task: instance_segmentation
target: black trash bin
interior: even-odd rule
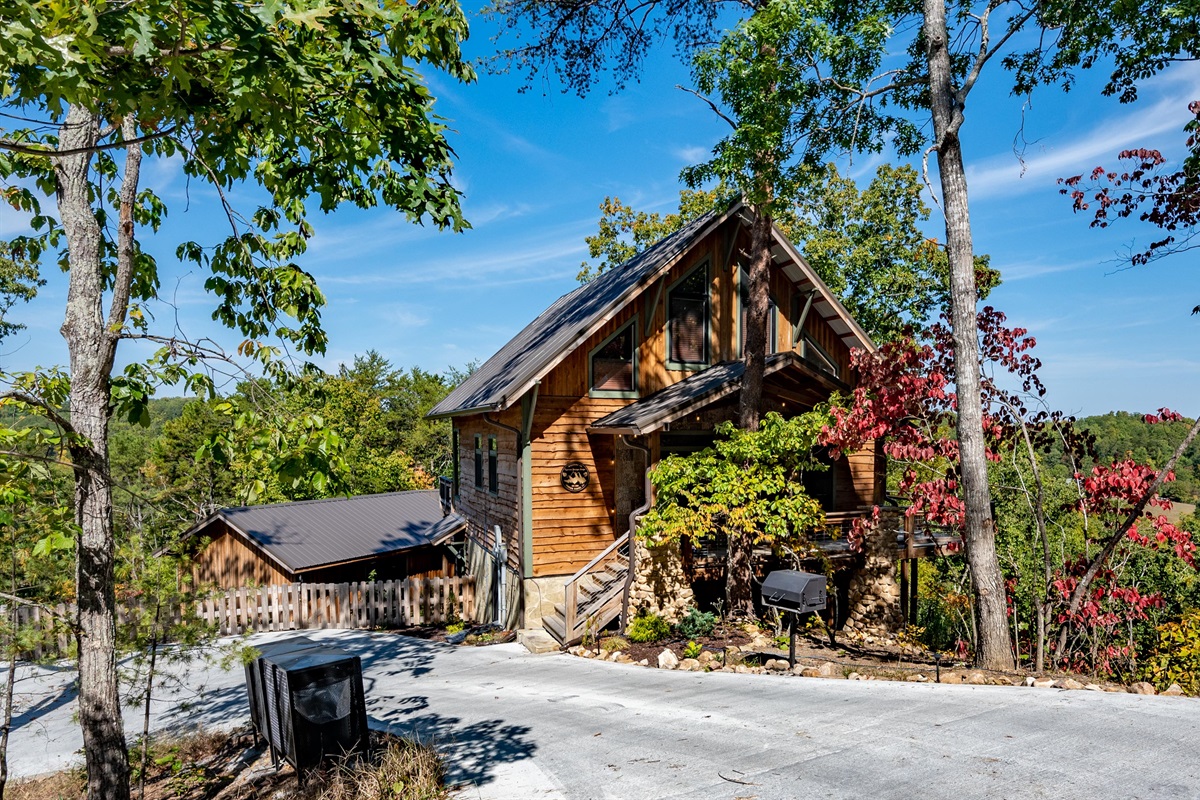
[[[260,655],[245,665],[246,687],[252,723],[257,734],[265,738],[266,728],[261,675],[262,659],[286,654],[320,646],[319,643],[305,636],[296,636],[254,646]]]
[[[336,647],[322,646],[262,658],[262,682],[266,724],[266,734],[276,765],[282,759],[291,764],[299,774],[318,766],[327,758],[367,752],[369,741],[360,658]]]

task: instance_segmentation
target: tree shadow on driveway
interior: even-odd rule
[[[440,659],[454,659],[456,647],[387,633],[331,631],[299,631],[252,638],[250,644],[303,635],[361,657],[369,727],[431,743],[443,756],[447,771],[447,782],[452,785],[483,785],[494,781],[494,766],[531,759],[537,748],[527,726],[512,725],[499,718],[467,722],[436,707],[438,702],[422,692],[417,680],[434,672]],[[249,711],[241,666],[236,664],[228,674],[212,675],[211,687],[193,700],[162,715],[160,725],[169,729],[193,729],[198,726],[228,728],[249,720]],[[450,680],[476,681],[475,675],[463,674]]]

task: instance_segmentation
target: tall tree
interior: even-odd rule
[[[473,77],[459,50],[468,28],[454,0],[436,0],[416,6],[395,0],[358,4],[303,0],[267,3],[185,0],[62,4],[48,0],[19,0],[0,9],[0,59],[6,120],[26,121],[27,127],[0,132],[0,173],[7,202],[33,214],[32,233],[13,241],[34,260],[56,247],[68,276],[63,332],[70,358],[69,389],[58,374],[14,375],[4,399],[36,408],[61,431],[75,480],[80,713],[90,798],[128,798],[129,772],[114,663],[113,507],[108,462],[109,419],[114,410],[144,420],[147,400],[158,382],[182,379],[192,391],[212,386],[198,365],[213,349],[152,332],[141,304],[158,296],[158,265],[139,243],[139,228],[156,230],[166,211],[161,199],[142,185],[144,159],[159,159],[214,188],[230,224],[230,236],[214,246],[185,241],[177,255],[207,273],[206,287],[216,298],[214,318],[245,336],[240,352],[271,364],[286,350],[317,353],[325,346],[318,312],[324,300],[312,278],[293,262],[313,232],[306,216],[310,198],[325,212],[346,201],[365,208],[381,203],[442,227],[465,227],[450,174],[452,153],[416,66],[424,64],[466,81]],[[119,344],[134,337],[163,345],[153,361],[112,375]],[[228,201],[226,191],[243,180],[256,183],[267,202],[251,214],[242,215]],[[55,197],[56,216],[41,208],[42,193]]]
[[[690,181],[740,173],[755,205],[788,196],[804,165],[823,162],[827,154],[893,147],[903,155],[935,155],[939,173],[940,205],[944,215],[959,404],[955,427],[962,452],[959,471],[966,503],[966,553],[972,576],[981,666],[1002,668],[1013,664],[1006,633],[1005,607],[989,503],[978,363],[975,263],[961,135],[968,100],[986,66],[1001,61],[1015,72],[1013,89],[1022,94],[1042,84],[1072,85],[1076,70],[1102,63],[1114,65],[1106,91],[1128,101],[1136,99],[1138,82],[1175,61],[1200,56],[1197,10],[1151,0],[1122,4],[1083,4],[1062,0],[1029,5],[1017,0],[924,0],[918,5],[840,0],[769,0],[733,5],[743,16],[732,31],[721,35],[713,28],[725,5],[666,0],[635,4],[578,0],[544,5],[532,0],[498,0],[495,9],[509,15],[511,27],[528,26],[536,33],[532,43],[508,50],[509,60],[534,72],[552,64],[575,90],[586,90],[610,62],[619,85],[634,76],[650,46],[661,37],[671,38],[693,59],[698,87],[719,113],[728,108],[733,132],[715,147],[712,160],[684,173]],[[763,296],[752,302],[745,386],[751,397],[758,377],[756,344]],[[763,239],[760,228],[752,238],[751,279]]]

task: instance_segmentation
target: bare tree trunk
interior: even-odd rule
[[[9,600],[10,612],[9,617],[10,627],[7,644],[8,656],[8,670],[4,693],[5,697],[2,727],[0,727],[0,800],[2,800],[7,783],[8,773],[7,750],[12,721],[13,702],[17,656],[17,633],[19,604],[13,600]],[[14,598],[17,594],[16,534],[13,532],[10,555],[10,591]]]
[[[948,43],[945,0],[923,0],[930,95],[937,157],[946,222],[946,244],[950,270],[951,306],[957,398],[957,435],[960,451],[960,474],[965,504],[965,550],[974,590],[977,633],[976,665],[991,669],[1012,669],[1013,661],[1008,635],[1004,590],[995,544],[984,441],[977,325],[977,293],[967,191],[959,131],[963,122],[961,102],[952,87],[953,73]]]
[[[71,372],[70,417],[76,436],[69,447],[75,466],[75,513],[78,526],[76,579],[78,612],[79,714],[83,736],[90,800],[129,800],[129,763],[121,715],[115,653],[114,543],[111,488],[108,471],[109,382],[116,345],[116,333],[106,324],[102,308],[105,287],[101,258],[101,232],[91,203],[89,179],[91,155],[86,150],[98,143],[100,118],[83,108],[72,107],[60,132],[60,150],[84,151],[56,159],[57,197],[61,221],[68,242],[69,284],[66,312],[61,332],[68,345]]]
[[[769,327],[769,269],[771,261],[772,218],[770,212],[760,206],[756,211],[751,231],[748,303],[743,357],[745,366],[739,400],[739,428],[750,431],[758,430],[760,422],[767,343],[766,338]],[[730,615],[734,617],[752,617],[754,613],[753,596],[753,540],[748,534],[732,531],[728,536],[727,559],[726,597]]]
[[[159,644],[161,609],[161,587],[155,602],[155,608],[152,625],[152,634],[150,655],[144,700],[144,711],[142,735],[142,744],[140,756],[139,800],[144,800],[149,757],[151,706],[156,666],[157,651]]]

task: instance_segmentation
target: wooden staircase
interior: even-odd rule
[[[618,539],[566,582],[564,602],[555,605],[554,612],[543,617],[543,627],[563,645],[573,645],[590,633],[595,634],[623,613],[627,583],[630,575],[629,562],[629,533]]]

